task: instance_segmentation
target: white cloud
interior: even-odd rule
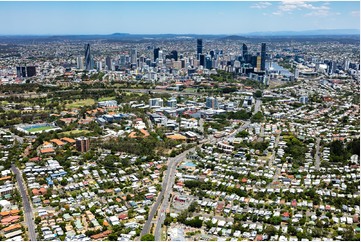
[[[272,4],[269,2],[258,2],[251,6],[251,8],[264,9],[270,7]]]
[[[290,14],[291,13],[295,11],[311,11],[307,13],[304,15],[309,16],[326,16],[330,15],[329,9],[330,11],[329,3],[324,3],[320,6],[316,6],[308,2],[293,0],[286,0],[288,1],[283,1],[278,7],[277,11],[273,12],[274,15],[282,15],[286,13]]]
[[[355,17],[360,17],[360,11],[351,11],[351,15]]]

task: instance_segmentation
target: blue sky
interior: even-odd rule
[[[109,34],[117,32],[137,34],[158,34],[162,33],[195,34],[235,34],[262,31],[296,31],[322,29],[360,29],[360,3],[356,1],[324,2],[288,0],[283,2],[277,1],[205,2],[76,2],[0,2],[0,34]]]

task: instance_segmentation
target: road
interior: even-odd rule
[[[158,215],[156,223],[155,232],[154,234],[156,242],[161,240],[161,234],[162,228],[165,218],[165,211],[167,210],[169,202],[169,199],[175,179],[176,171],[176,169],[179,163],[185,160],[186,156],[189,152],[193,152],[195,150],[195,146],[194,148],[188,150],[175,157],[169,161],[169,173],[167,169],[167,174],[165,179],[163,182],[164,194],[163,192],[164,197],[160,206],[158,210]]]
[[[253,113],[255,114],[256,113],[259,111],[262,111],[260,110],[262,102],[260,99],[256,99],[254,111]]]
[[[316,147],[315,158],[314,156],[315,160],[315,169],[318,170],[319,170],[321,161],[320,160],[320,155],[319,150],[320,152],[320,139],[321,138],[317,137],[316,142]]]
[[[277,135],[275,142],[275,143],[272,155],[269,161],[268,167],[272,167],[274,166],[274,162],[276,154],[276,149],[278,146],[279,141],[280,137],[280,135]],[[281,169],[276,166],[276,170],[274,176],[273,175],[273,180],[272,182],[268,184],[267,188],[270,188],[274,183],[278,181],[278,178],[281,173]]]
[[[178,164],[185,159],[187,154],[194,151],[196,147],[194,147],[169,160],[168,169],[167,167],[165,178],[162,185],[162,190],[160,194],[157,199],[157,200],[150,213],[147,221],[145,224],[141,233],[141,236],[145,234],[149,233],[150,229],[151,222],[157,210],[159,210],[154,234],[156,242],[161,240],[161,234],[162,228],[165,218],[165,213],[169,205],[169,198],[175,179],[176,169]],[[243,125],[233,132],[226,137],[227,138],[233,137],[241,130],[249,126],[250,122],[246,121]],[[215,144],[218,140],[211,136],[207,139],[209,143]]]
[[[28,229],[29,235],[29,239],[32,241],[37,241],[37,237],[36,237],[34,220],[32,208],[30,204],[28,196],[24,185],[22,176],[20,172],[17,167],[16,167],[13,163],[11,168],[14,173],[16,176],[16,178],[21,196],[22,198],[24,210],[24,219]]]
[[[163,181],[162,185],[162,189],[158,197],[149,214],[148,219],[145,224],[141,232],[140,237],[150,232],[151,223],[157,211],[159,212],[156,223],[156,233],[157,235],[157,228],[159,232],[165,218],[165,210],[168,205],[169,196],[173,186],[176,172],[176,168],[179,162],[183,161],[188,153],[194,151],[195,147],[185,151],[177,156],[169,159],[168,166]],[[156,236],[156,240],[159,240]],[[158,209],[159,205],[161,207]]]

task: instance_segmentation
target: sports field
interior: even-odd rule
[[[105,101],[114,100],[115,98],[115,96],[110,96],[112,97],[105,97],[99,98],[99,101]]]
[[[92,131],[86,130],[71,130],[73,131],[68,131],[60,133],[61,134],[66,136],[73,135],[79,136],[84,135],[91,132]]]
[[[39,127],[27,129],[26,130],[31,133],[32,132],[37,132],[46,130],[50,130],[56,128],[53,126],[42,126],[40,127]]]
[[[94,100],[89,98],[90,99],[86,99],[78,100],[72,103],[68,104],[66,104],[66,108],[77,108],[85,106],[89,106],[95,104],[95,101]]]

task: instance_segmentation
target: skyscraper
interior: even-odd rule
[[[85,47],[85,68],[86,70],[90,70],[93,69],[92,62],[92,60],[90,50],[90,44],[86,44]]]
[[[265,71],[265,67],[266,55],[266,43],[262,43],[261,48],[261,71]]]
[[[26,77],[26,67],[24,66],[18,66],[17,69],[17,77]]]
[[[83,58],[80,56],[78,56],[77,59],[77,69],[84,69],[84,67]]]
[[[246,44],[243,44],[242,47],[242,55],[245,59],[245,57],[248,53],[248,49]]]
[[[178,52],[176,50],[172,50],[174,51],[171,51],[172,57],[176,62],[178,59]]]
[[[34,66],[28,66],[26,67],[27,77],[31,77],[36,75],[36,67]]]
[[[197,39],[197,58],[199,58],[199,55],[202,54],[203,44],[203,43],[202,39]]]
[[[135,48],[134,47],[131,51],[131,64],[136,64],[137,62],[137,49]]]
[[[256,65],[257,71],[263,70],[262,69],[262,57],[258,55],[256,61]]]
[[[111,70],[112,65],[112,61],[110,57],[108,55],[106,58],[106,62],[107,70]]]
[[[212,69],[212,59],[210,55],[207,55],[205,59],[205,65],[206,69],[210,69],[208,70]]]
[[[206,106],[207,108],[218,109],[218,102],[217,98],[213,97],[207,97],[206,100]]]
[[[205,55],[204,54],[200,54],[199,57],[199,65],[203,65],[201,66],[205,67]]]
[[[154,61],[157,61],[155,60],[159,58],[159,54],[160,48],[155,48],[153,52],[154,54]]]

